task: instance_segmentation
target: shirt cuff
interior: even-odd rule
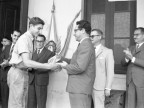
[[[134,57],[133,57],[131,62],[134,63],[136,58]]]

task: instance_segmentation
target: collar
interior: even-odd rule
[[[13,48],[15,44],[13,42],[10,47],[12,50],[12,46]]]
[[[41,51],[42,51],[44,47],[40,49],[37,49],[37,51],[40,50],[39,53],[41,53]]]
[[[16,44],[12,43],[11,46],[15,45]]]
[[[95,47],[96,52],[98,52],[98,51],[102,45],[100,44],[96,46]]]
[[[34,40],[34,36],[30,33],[30,31],[25,32],[27,33],[31,40]]]
[[[142,47],[142,45],[144,42],[143,42],[139,44],[135,44],[138,45],[139,45],[138,49],[141,45]]]
[[[82,41],[90,37],[86,37],[82,39],[81,40],[79,43],[82,43]]]

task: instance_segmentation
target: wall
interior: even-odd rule
[[[144,27],[144,0],[137,0],[137,27]]]
[[[58,36],[60,37],[62,45],[63,46],[64,44],[67,32],[67,28],[70,23],[81,8],[81,0],[55,0],[55,12],[57,27]],[[45,36],[48,36],[48,31],[50,27],[51,12],[53,1],[54,0],[29,0],[29,6],[28,15],[31,19],[31,17],[37,16],[43,19],[45,22],[46,23],[44,27],[43,31],[42,31]],[[67,57],[71,57],[73,52],[76,49],[77,43],[75,40],[74,36],[72,36],[72,37],[69,49],[67,55]],[[53,36],[53,28],[51,31],[51,37],[54,37]],[[81,19],[81,15],[80,15],[77,20],[79,20]]]

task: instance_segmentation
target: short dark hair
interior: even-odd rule
[[[29,26],[30,24],[35,25],[41,24],[44,25],[45,24],[43,20],[38,17],[34,17],[30,19]]]
[[[42,37],[44,40],[45,42],[46,38],[43,34],[39,34],[36,38],[38,37]]]
[[[15,31],[20,33],[21,35],[21,31],[17,29],[15,29],[12,31],[12,35]]]
[[[98,29],[92,29],[92,31],[95,31],[99,33],[97,34],[103,35],[103,34],[102,30]]]
[[[99,32],[97,33],[101,36],[101,40],[103,38],[103,34],[102,30],[98,29],[92,29],[91,32],[94,31]]]
[[[142,27],[138,27],[134,30],[140,30],[143,35],[144,33],[144,28]]]
[[[84,28],[87,34],[90,34],[91,30],[91,26],[90,22],[89,22],[85,20],[79,20],[81,21],[77,21],[76,24],[76,26],[77,24],[79,29],[83,29]]]
[[[6,39],[10,41],[11,41],[11,37],[10,36],[6,36],[1,39]]]

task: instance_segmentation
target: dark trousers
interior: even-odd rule
[[[39,86],[35,84],[31,84],[33,85],[29,85],[28,92],[28,101],[27,108],[46,108],[47,93],[47,86]]]
[[[126,97],[125,108],[144,108],[144,88],[140,87],[137,87],[132,80],[129,85],[127,85]]]
[[[91,108],[91,104],[92,96],[90,95],[83,94],[69,93],[70,102],[71,108]]]
[[[1,86],[0,84],[1,88],[1,96],[2,104],[2,108],[8,108],[8,102],[9,92],[9,88],[7,84],[7,81],[1,81]]]

